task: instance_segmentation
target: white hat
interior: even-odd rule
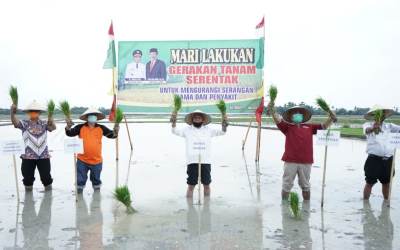
[[[185,116],[185,122],[190,125],[192,125],[193,121],[193,115],[195,114],[199,114],[203,116],[204,124],[205,125],[209,124],[211,121],[211,117],[207,114],[198,109],[190,113]]]
[[[100,120],[104,119],[105,117],[105,115],[98,110],[98,109],[94,107],[91,107],[87,109],[80,117],[81,120],[87,121],[87,119],[88,115],[92,114],[97,115],[97,119]]]
[[[46,111],[44,107],[35,100],[34,100],[23,110],[27,112],[28,111]]]
[[[374,105],[364,116],[365,119],[370,120],[374,120],[375,118],[374,116],[376,111],[381,110],[383,110],[384,116],[384,120],[392,115],[393,115],[394,111],[393,109],[382,107],[384,106],[378,105]]]

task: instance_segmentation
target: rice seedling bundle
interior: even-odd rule
[[[320,97],[316,99],[316,102],[319,107],[324,111],[328,113],[331,113],[332,112],[329,106],[325,100],[322,98]]]
[[[178,113],[178,112],[182,107],[182,100],[180,96],[176,94],[174,96],[174,113]]]
[[[290,192],[289,196],[290,208],[292,213],[295,218],[300,218],[299,200],[298,194],[295,192]]]
[[[131,195],[129,189],[125,184],[124,186],[118,187],[115,190],[113,194],[114,198],[118,201],[122,203],[126,208],[127,213],[130,214],[136,212],[134,208],[131,205],[132,201],[131,199]]]
[[[216,105],[220,112],[221,112],[222,116],[225,116],[226,115],[226,111],[227,107],[226,109],[226,104],[224,100],[220,100]]]
[[[71,116],[70,106],[68,102],[65,100],[61,102],[60,103],[59,105],[61,110],[66,118],[70,118]]]
[[[9,93],[10,96],[14,105],[17,106],[18,104],[18,94],[17,87],[13,86],[10,86]]]
[[[273,103],[275,103],[276,98],[277,98],[278,91],[276,86],[272,85],[271,85],[269,89],[270,102]]]
[[[55,109],[55,104],[53,100],[49,100],[47,104],[47,112],[49,117],[53,117],[53,116]]]
[[[122,122],[124,116],[123,111],[119,108],[117,108],[116,113],[115,119],[115,123],[118,124]]]

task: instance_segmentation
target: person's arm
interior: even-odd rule
[[[76,136],[80,134],[80,131],[83,125],[84,124],[80,124],[72,128],[72,124],[70,127],[67,123],[67,126],[65,128],[65,132],[67,136],[72,137]]]
[[[328,129],[333,123],[334,122],[338,121],[337,120],[336,116],[332,113],[331,113],[328,118],[322,125],[323,129]]]
[[[11,121],[15,128],[17,128],[22,129],[23,125],[21,121],[17,118],[16,114],[17,110],[17,106],[13,104],[12,105],[10,109],[10,111]]]
[[[268,106],[268,110],[276,125],[280,124],[282,121],[282,119],[280,115],[276,112],[275,108],[274,103],[269,103]]]
[[[118,137],[119,127],[119,125],[115,124],[114,128],[115,129],[111,130],[105,126],[103,125],[99,125],[103,132],[103,136],[108,137],[106,138],[114,139]]]
[[[172,133],[176,135],[181,137],[185,137],[185,133],[184,130],[178,129],[176,127],[177,117],[177,113],[173,112],[171,115],[170,122],[171,122],[171,126],[172,130],[171,128]]]

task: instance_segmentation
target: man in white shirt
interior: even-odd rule
[[[146,79],[146,65],[143,63],[141,63],[142,54],[142,50],[135,50],[133,53],[133,62],[128,64],[127,64],[125,72],[125,81],[141,81]]]
[[[185,138],[186,144],[186,152],[187,172],[188,176],[187,181],[188,186],[187,193],[187,197],[192,197],[194,188],[198,182],[198,166],[200,160],[201,166],[201,182],[204,188],[204,196],[210,196],[211,170],[211,138],[217,136],[225,135],[227,128],[227,122],[226,118],[223,118],[221,130],[214,129],[207,126],[211,121],[211,117],[205,113],[199,110],[197,110],[185,116],[185,121],[189,126],[180,130],[176,128],[177,115],[174,112],[171,117],[172,127],[172,133]]]
[[[368,120],[372,120],[372,122],[368,122],[363,125],[363,129],[367,140],[367,147],[366,151],[368,156],[364,166],[365,178],[366,182],[363,195],[365,200],[369,199],[373,186],[379,180],[382,185],[382,192],[385,200],[387,200],[389,195],[390,177],[394,151],[394,148],[389,145],[387,139],[388,133],[400,133],[400,126],[392,123],[385,123],[384,120],[393,114],[393,110],[383,108],[379,106],[376,106],[371,109],[368,112],[364,117]],[[383,111],[383,116],[381,121],[375,121],[375,114],[381,110]]]

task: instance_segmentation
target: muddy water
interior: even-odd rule
[[[301,219],[293,219],[286,204],[280,201],[282,166],[280,159],[283,151],[284,138],[278,131],[262,130],[262,152],[259,167],[254,164],[255,130],[251,132],[243,155],[241,149],[241,143],[245,133],[245,127],[230,127],[226,136],[216,138],[213,142],[212,195],[210,200],[203,200],[201,205],[197,205],[197,191],[193,201],[185,199],[186,178],[183,140],[171,134],[169,125],[163,124],[130,124],[134,147],[131,164],[129,163],[130,149],[125,130],[121,127],[119,175],[119,184],[127,183],[133,194],[133,204],[138,213],[127,216],[124,208],[112,199],[112,191],[115,186],[115,142],[104,138],[103,143],[104,164],[102,176],[103,186],[100,193],[93,192],[89,183],[76,204],[73,189],[73,156],[63,152],[63,131],[61,123],[59,129],[49,135],[49,142],[52,153],[52,172],[54,179],[54,190],[44,194],[38,173],[33,192],[28,194],[21,190],[21,202],[17,204],[11,156],[0,156],[0,212],[0,246],[9,249],[166,249],[400,249],[400,204],[399,197],[400,185],[395,181],[391,208],[383,204],[379,186],[375,187],[370,203],[362,202],[363,166],[365,158],[365,143],[361,141],[342,139],[340,147],[329,148],[325,207],[322,211],[320,205],[323,153],[323,147],[315,146],[315,163],[312,170],[312,198],[310,204],[302,204]],[[10,127],[0,127],[2,139],[20,138],[20,132]],[[301,191],[295,184],[294,191]]]

